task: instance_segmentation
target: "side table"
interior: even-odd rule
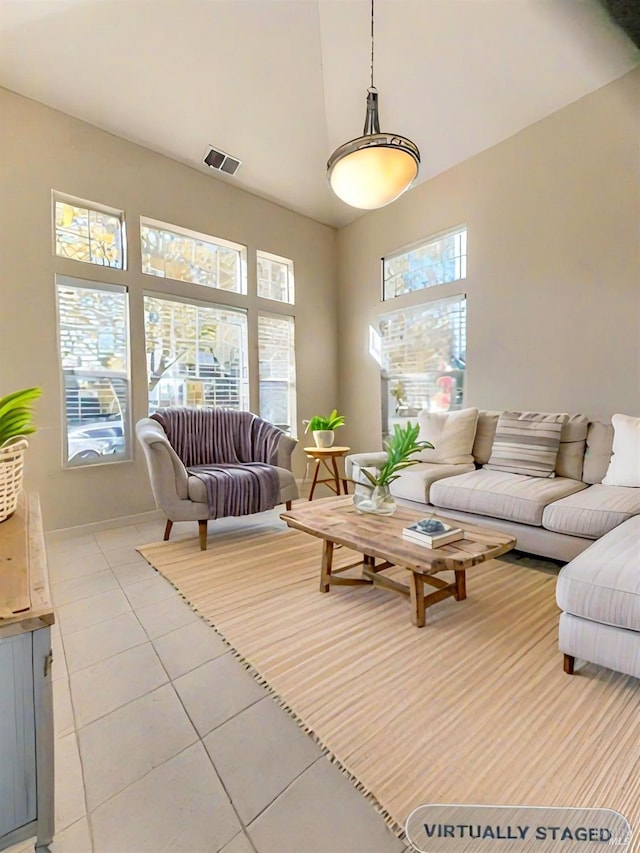
[[[347,479],[340,476],[336,460],[345,456],[352,448],[341,446],[333,446],[329,448],[311,447],[305,447],[304,451],[307,457],[315,461],[312,482],[308,500],[312,501],[316,484],[324,483],[337,495],[341,495],[341,481],[344,490],[343,494],[348,494]],[[330,477],[319,480],[321,466],[328,471]]]

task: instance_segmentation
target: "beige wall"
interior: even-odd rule
[[[202,299],[202,287],[142,275],[137,224],[140,214],[245,244],[248,248],[250,330],[258,308],[277,311],[277,304],[255,297],[255,249],[261,249],[295,260],[298,420],[320,411],[329,411],[337,399],[336,310],[336,262],[335,231],[204,174],[0,88],[0,395],[30,385],[41,385],[45,393],[37,405],[37,430],[27,457],[27,484],[39,491],[47,530],[114,518],[153,509],[144,460],[134,445],[134,461],[74,470],[62,470],[61,397],[55,318],[54,273],[127,285],[130,297],[133,422],[146,414],[146,374],[143,329],[142,293],[144,289]],[[108,272],[97,266],[52,257],[51,189],[126,211],[129,228],[129,270]],[[258,368],[255,334],[250,340],[253,379]],[[216,292],[216,302],[238,304],[237,296]],[[297,474],[303,471],[303,454],[296,450]]]
[[[607,419],[616,411],[640,416],[640,184],[639,180],[640,68],[527,129],[411,191],[389,207],[370,213],[338,232],[341,405],[348,419],[343,438],[357,451],[380,446],[380,386],[378,366],[368,354],[368,327],[380,313],[421,301],[426,293],[405,295],[383,305],[380,300],[380,258],[387,253],[464,222],[468,228],[468,272],[466,280],[442,286],[442,296],[466,291],[468,314],[466,403],[480,408],[582,412],[594,419]],[[425,144],[421,155],[428,163],[429,151]]]

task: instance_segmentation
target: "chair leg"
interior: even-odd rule
[[[564,672],[569,675],[573,675],[574,673],[575,657],[564,653]]]
[[[167,520],[166,525],[164,533],[164,541],[168,541],[170,537],[170,533],[173,525],[173,521],[168,519]]]
[[[287,511],[290,511],[292,507],[292,501],[286,501],[285,503],[285,507]]]
[[[198,520],[199,532],[200,550],[207,550],[207,528],[208,524],[207,520]]]

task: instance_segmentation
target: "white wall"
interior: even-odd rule
[[[251,323],[260,305],[255,293],[255,249],[260,249],[293,259],[295,264],[298,420],[332,408],[337,400],[336,231],[236,188],[227,183],[118,138],[16,94],[0,88],[0,395],[31,385],[42,385],[45,394],[37,404],[37,432],[32,438],[26,465],[28,486],[40,492],[45,528],[53,529],[113,518],[154,509],[144,460],[136,446],[133,461],[73,470],[62,470],[61,387],[56,337],[54,273],[125,284],[129,288],[133,394],[133,422],[147,414],[146,376],[142,296],[144,289],[202,299],[202,287],[142,275],[137,222],[140,214],[247,245],[248,249],[249,287],[248,309]],[[53,256],[51,189],[124,210],[129,224],[129,270],[116,271]],[[239,304],[234,294],[210,294],[218,303]],[[250,357],[255,388],[257,363],[255,336]],[[304,469],[304,454],[296,450],[297,474]],[[272,304],[261,301],[262,311]]]
[[[338,233],[340,365],[340,399],[348,424],[342,437],[357,451],[380,446],[380,371],[368,352],[368,327],[380,313],[422,301],[424,292],[381,303],[380,260],[383,255],[463,222],[468,226],[467,279],[442,286],[442,296],[466,291],[468,329],[466,403],[480,408],[582,412],[594,419],[608,419],[615,412],[640,415],[640,183],[639,178],[640,68],[411,191],[390,206],[364,216]],[[422,157],[428,161],[428,146],[424,146]]]

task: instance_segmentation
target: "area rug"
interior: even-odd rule
[[[196,539],[143,546],[141,553],[224,638],[255,675],[373,801],[399,834],[411,809],[423,803],[451,803],[602,807],[618,810],[635,826],[640,823],[640,681],[589,664],[572,677],[565,675],[557,645],[558,610],[554,601],[555,577],[507,562],[491,561],[468,571],[468,599],[461,603],[449,598],[427,610],[427,625],[419,630],[410,624],[408,599],[388,591],[364,586],[334,587],[328,595],[318,592],[321,542],[301,532],[261,527],[210,538],[207,552],[199,551]],[[353,552],[337,549],[335,565],[353,561]]]

